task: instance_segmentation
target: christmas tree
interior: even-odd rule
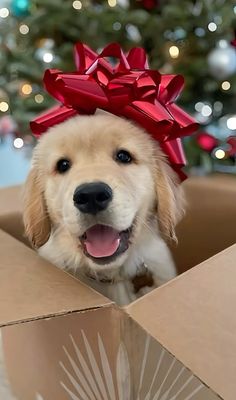
[[[34,116],[54,104],[53,99],[43,90],[42,79],[45,68],[55,68],[65,71],[74,71],[73,46],[79,39],[98,51],[111,42],[119,42],[125,51],[135,46],[144,47],[148,54],[151,67],[168,74],[181,74],[185,77],[186,85],[178,103],[198,120],[201,126],[200,132],[192,137],[183,139],[190,167],[197,166],[207,170],[217,169],[235,171],[236,140],[233,136],[236,132],[236,42],[235,38],[236,18],[236,6],[233,0],[147,0],[99,0],[0,0],[0,135],[6,134],[8,129],[14,130],[17,137],[22,140],[14,143],[19,147],[28,142],[32,142],[28,123]],[[11,119],[5,115],[11,115]]]

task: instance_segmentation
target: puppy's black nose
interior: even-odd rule
[[[112,199],[112,189],[106,184],[102,182],[96,182],[83,184],[76,188],[73,198],[74,204],[80,211],[84,213],[95,214],[106,209],[109,203]]]

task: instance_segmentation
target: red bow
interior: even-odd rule
[[[182,90],[184,83],[183,77],[179,75],[161,75],[158,71],[149,69],[145,51],[141,48],[132,48],[126,57],[118,44],[110,44],[99,55],[81,43],[77,43],[75,47],[75,60],[77,71],[70,73],[64,73],[58,70],[49,69],[45,72],[44,83],[47,91],[63,105],[55,107],[31,122],[31,130],[38,137],[50,127],[63,121],[68,118],[77,114],[94,114],[97,108],[105,110],[113,114],[131,119],[139,124],[159,142],[162,149],[167,156],[171,165],[183,180],[186,175],[180,170],[186,163],[180,137],[189,135],[197,129],[198,125],[190,116],[174,103],[176,99]],[[107,61],[106,57],[118,58],[119,62],[114,67]]]

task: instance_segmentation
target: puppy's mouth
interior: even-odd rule
[[[104,264],[112,262],[118,256],[125,252],[129,247],[131,234],[132,232],[132,227],[126,230],[120,232],[115,229],[111,227],[106,225],[96,224],[87,230],[80,238],[83,248],[85,255],[90,258],[95,262],[99,264]]]

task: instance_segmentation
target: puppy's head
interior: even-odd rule
[[[175,238],[174,227],[181,213],[181,205],[179,189],[174,172],[168,165],[156,142],[151,139],[147,133],[127,120],[112,115],[98,114],[93,116],[78,116],[52,128],[41,138],[34,152],[32,168],[26,183],[24,221],[28,237],[36,248],[43,246],[53,234],[65,239],[61,241],[61,248],[55,249],[69,260],[79,256],[80,263],[94,269],[104,267],[120,267],[129,255],[130,248],[135,245],[137,237],[142,234],[142,228],[149,225],[166,238]]]

